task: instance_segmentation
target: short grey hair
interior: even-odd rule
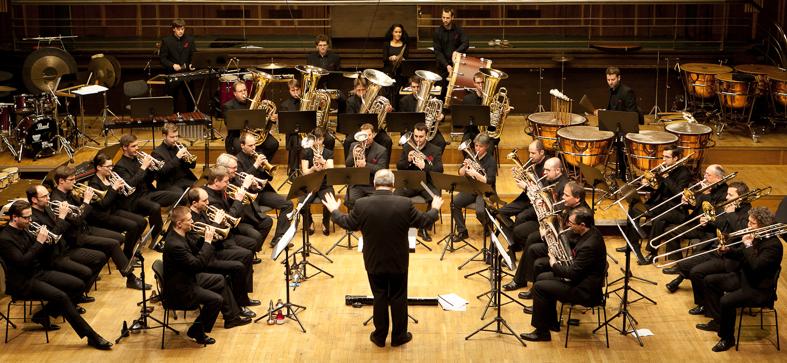
[[[726,175],[726,171],[725,170],[721,165],[717,164],[713,164],[709,166],[710,171],[711,171],[716,174],[715,175],[719,177],[723,177]]]
[[[217,157],[216,164],[220,166],[227,167],[229,167],[230,161],[233,160],[237,162],[237,157],[227,153],[223,153]]]
[[[393,173],[388,169],[381,169],[375,173],[374,180],[374,186],[376,187],[381,186],[394,188],[395,179]]]

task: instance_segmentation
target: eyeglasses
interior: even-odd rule
[[[20,216],[17,218],[27,219],[31,219],[32,217],[32,215],[28,215],[26,216]]]

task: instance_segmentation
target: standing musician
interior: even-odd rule
[[[50,316],[63,316],[81,338],[88,336],[88,345],[104,350],[110,349],[112,345],[91,328],[76,309],[75,299],[85,290],[85,284],[77,278],[66,273],[46,269],[42,264],[41,260],[48,237],[47,226],[42,226],[34,236],[29,231],[32,215],[31,205],[27,201],[17,200],[11,204],[8,213],[10,220],[0,233],[0,256],[5,264],[6,281],[5,292],[13,296],[22,296],[48,301],[44,308],[32,315],[31,321],[41,325],[48,330],[58,330],[60,327],[50,322]]]
[[[233,99],[223,104],[222,106],[225,113],[230,110],[248,110],[251,105],[249,101],[247,87],[245,81],[236,81],[233,85]],[[271,131],[262,144],[257,147],[257,151],[263,154],[270,160],[272,160],[279,147],[279,142]],[[240,152],[240,143],[239,138],[242,130],[230,130],[225,140],[225,150],[229,153],[234,155]],[[273,118],[268,122],[274,122],[278,118]]]
[[[425,213],[419,212],[408,198],[393,195],[394,184],[394,175],[389,169],[381,169],[374,174],[374,194],[357,201],[349,216],[340,212],[341,201],[334,199],[333,194],[326,194],[323,204],[330,210],[333,221],[348,230],[361,230],[364,242],[363,255],[369,282],[374,298],[374,309],[373,318],[375,329],[370,335],[370,340],[379,347],[384,347],[389,325],[389,305],[393,327],[391,333],[391,346],[400,346],[412,340],[412,335],[407,328],[407,291],[409,256],[409,247],[407,234],[410,227],[423,228],[435,222],[442,204],[442,198],[438,196],[431,203],[431,209]]]
[[[347,99],[347,106],[346,113],[360,113],[363,102],[363,98],[366,92],[369,81],[367,79],[360,77],[354,81],[354,94]],[[375,125],[374,141],[385,148],[386,152],[386,162],[385,167],[387,168],[391,157],[393,142],[391,138],[385,130],[379,130]],[[347,137],[344,142],[345,154],[347,156],[350,146],[354,141],[351,137]],[[389,105],[386,110],[386,112],[391,112],[393,108]]]
[[[335,53],[331,50],[330,38],[327,35],[321,34],[315,38],[315,51],[309,53],[306,58],[306,64],[318,67],[328,71],[339,71],[341,59],[339,55]]]
[[[596,306],[602,301],[605,276],[607,268],[605,242],[600,232],[595,228],[593,214],[589,208],[577,208],[571,212],[567,220],[568,224],[576,238],[575,246],[570,253],[573,257],[572,263],[568,264],[557,263],[556,257],[549,253],[549,264],[552,272],[545,272],[539,275],[532,290],[533,300],[533,308],[525,307],[525,313],[532,312],[531,325],[536,329],[530,333],[519,334],[521,338],[530,341],[551,341],[550,330],[559,331],[559,325],[556,309],[557,301],[588,306]]]
[[[412,93],[401,98],[399,102],[399,111],[404,112],[416,112],[418,101],[416,97],[420,88],[421,78],[416,75],[412,75],[409,79],[409,81]],[[441,155],[444,151],[447,143],[443,135],[438,129],[433,139],[429,142],[437,146],[440,149]],[[441,121],[445,118],[441,109],[434,121],[436,123]]]
[[[162,66],[167,74],[190,71],[194,69],[192,65],[192,56],[197,50],[195,41],[193,36],[185,34],[185,21],[182,19],[174,19],[171,23],[172,34],[162,38],[159,57]],[[191,96],[188,91],[186,84],[182,81],[176,81],[166,83],[165,93],[172,96],[176,111],[187,112],[194,110],[195,106]],[[179,107],[180,101],[179,101],[180,96],[184,98],[186,105],[186,110]]]
[[[134,192],[125,198],[121,205],[121,208],[147,217],[152,228],[152,236],[159,236],[163,228],[163,221],[161,214],[161,207],[171,207],[180,198],[180,193],[164,190],[158,190],[151,185],[157,174],[149,169],[153,160],[151,155],[139,156],[140,146],[135,134],[123,134],[119,141],[123,154],[113,169],[128,185],[135,188]]]
[[[385,169],[388,164],[387,153],[384,147],[374,141],[374,126],[368,123],[361,125],[359,132],[367,134],[367,140],[360,142],[354,141],[349,148],[350,152],[346,153],[346,167],[368,167],[370,170],[370,183],[372,182],[376,172],[380,170]],[[347,199],[347,205],[350,209],[358,199],[365,197],[374,193],[374,188],[368,184],[362,185],[352,185],[348,186]]]
[[[385,42],[383,46],[383,72],[395,80],[395,85],[386,87],[384,94],[390,101],[395,108],[398,108],[397,85],[406,84],[407,78],[402,75],[402,62],[409,57],[409,37],[403,25],[396,22],[390,26],[386,33],[384,38]]]
[[[251,204],[258,206],[266,206],[279,211],[279,217],[272,241],[270,245],[275,245],[289,227],[289,220],[283,217],[287,215],[294,209],[292,203],[283,196],[277,193],[271,185],[274,176],[264,169],[263,165],[267,160],[263,154],[259,154],[255,155],[254,146],[257,140],[256,136],[248,133],[241,134],[241,152],[236,155],[237,159],[238,170],[249,174],[260,179],[267,180],[265,185],[253,188],[252,191],[258,194],[256,200]]]
[[[176,192],[182,194],[186,189],[194,184],[197,179],[191,169],[196,168],[196,156],[190,153],[185,146],[179,142],[179,136],[178,125],[173,123],[166,123],[162,128],[163,142],[150,153],[155,158],[164,162],[163,166],[158,172],[158,176],[156,180],[158,190],[167,190]]]
[[[640,265],[651,264],[653,255],[652,249],[648,246],[645,247],[649,252],[649,256],[644,258],[640,249],[641,239],[646,236],[639,233],[643,228],[639,220],[635,220],[633,225],[631,220],[647,211],[645,217],[652,217],[658,215],[677,204],[677,200],[656,209],[653,208],[669,198],[681,192],[688,187],[692,177],[691,172],[684,164],[673,169],[666,175],[656,175],[659,185],[655,190],[648,186],[642,190],[650,192],[650,198],[642,204],[641,199],[635,196],[629,204],[628,214],[632,219],[627,218],[626,226],[624,230],[628,239],[635,247],[634,252]],[[661,169],[673,167],[682,157],[682,150],[677,147],[671,147],[663,150]],[[628,247],[627,245],[615,249],[619,252],[625,252]],[[681,214],[677,212],[671,218],[678,222]],[[642,177],[642,185],[649,183]],[[653,234],[650,236],[658,236]]]
[[[493,155],[489,152],[491,145],[491,138],[484,134],[478,134],[474,140],[474,149],[476,153],[476,159],[480,165],[480,171],[473,168],[471,159],[464,159],[463,163],[459,171],[459,176],[466,176],[479,182],[489,184],[495,190],[496,174],[496,162]],[[456,232],[451,241],[461,241],[469,237],[464,218],[461,209],[475,203],[476,216],[480,223],[485,226],[488,220],[485,210],[486,207],[483,195],[476,193],[459,192],[454,199],[451,208],[451,213],[456,225]]]
[[[201,305],[200,313],[187,332],[187,336],[204,345],[215,343],[215,339],[208,336],[205,332],[211,332],[219,312],[223,314],[225,330],[251,323],[251,318],[243,316],[229,288],[227,279],[221,274],[209,273],[209,266],[214,254],[213,239],[215,230],[211,227],[206,228],[204,235],[197,238],[189,233],[193,228],[193,219],[188,208],[179,206],[174,208],[172,215],[174,227],[167,235],[163,253],[163,261],[165,278],[163,291],[164,299],[175,305],[190,306],[196,304]]]
[[[417,150],[414,150],[410,143],[404,145],[399,159],[396,165],[398,170],[416,170],[425,172],[426,182],[428,188],[436,195],[440,195],[440,190],[433,185],[430,172],[443,173],[442,152],[438,147],[428,142],[426,137],[427,131],[427,126],[423,123],[416,123],[412,135],[412,142]],[[421,196],[427,203],[431,203],[432,198],[428,191],[424,190],[419,191],[403,188],[395,190],[396,195],[408,197]],[[417,234],[426,241],[431,241],[431,237],[428,232],[429,226],[425,228],[419,229]]]
[[[469,48],[469,38],[458,25],[454,23],[455,9],[446,7],[442,9],[441,20],[442,24],[437,28],[433,34],[433,46],[437,65],[438,73],[443,78],[441,94],[440,98],[449,97],[451,95],[446,95],[446,91],[449,77],[453,71],[453,55],[456,53],[465,53]]]
[[[754,234],[743,235],[742,248],[736,249],[720,245],[719,250],[725,257],[740,262],[739,270],[720,273],[707,276],[703,279],[706,292],[705,306],[713,319],[707,323],[697,325],[698,329],[709,331],[717,331],[720,341],[711,349],[715,352],[726,351],[735,345],[734,328],[736,317],[736,308],[746,306],[759,306],[775,299],[774,293],[777,282],[777,273],[780,269],[783,253],[782,243],[777,235],[767,238],[755,238]],[[750,210],[748,220],[748,227],[754,229],[768,226],[774,224],[774,216],[766,207],[755,207]]]
[[[300,164],[303,175],[307,175],[334,167],[334,151],[323,145],[327,133],[324,128],[317,128],[312,131],[314,139],[313,147],[302,150]],[[324,179],[316,193],[306,202],[305,213],[305,223],[307,231],[311,236],[315,231],[313,224],[313,219],[309,205],[313,202],[315,198],[324,199],[326,194],[335,194],[332,186],[327,185],[327,181]],[[329,227],[330,219],[330,214],[328,208],[323,206],[322,223],[322,233],[327,237],[330,233]]]
[[[614,66],[606,68],[606,81],[609,88],[609,98],[606,110],[615,111],[638,112],[640,124],[644,124],[644,118],[637,105],[637,101],[634,91],[629,87],[621,82],[622,78],[620,69]],[[594,114],[598,115],[598,110],[594,110]]]

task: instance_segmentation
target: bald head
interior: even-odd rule
[[[559,178],[562,174],[562,163],[560,159],[556,157],[553,157],[546,160],[544,164],[544,175],[546,176],[548,181],[553,181]]]

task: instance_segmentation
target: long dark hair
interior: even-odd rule
[[[398,27],[402,29],[402,35],[401,40],[403,44],[407,44],[409,41],[409,37],[403,25],[399,23],[396,23],[391,25],[389,29],[387,31],[384,38],[385,41],[390,42],[393,38],[393,31],[394,31],[396,27]]]

